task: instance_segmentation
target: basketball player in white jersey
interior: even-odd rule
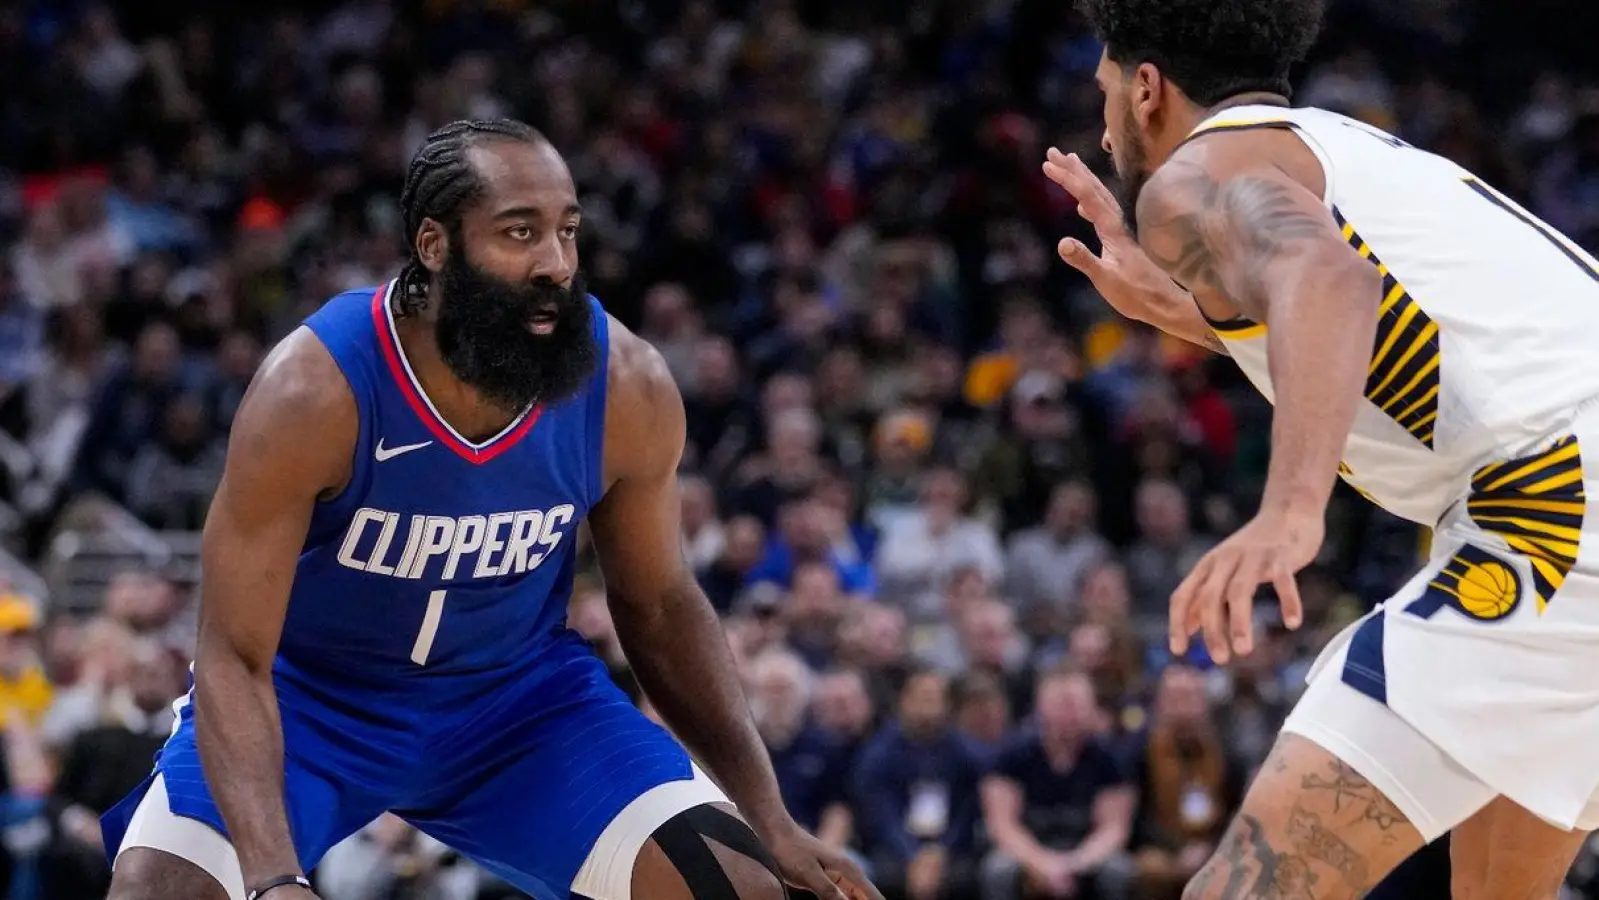
[[[1599,264],[1564,237],[1456,165],[1341,115],[1288,107],[1288,71],[1313,42],[1321,11],[1317,0],[1084,0],[1084,8],[1107,48],[1095,77],[1106,98],[1104,139],[1123,188],[1120,204],[1077,158],[1051,150],[1044,170],[1077,198],[1104,245],[1098,258],[1070,238],[1059,249],[1120,312],[1232,357],[1275,406],[1269,473],[1258,515],[1201,561],[1171,598],[1171,643],[1179,653],[1198,632],[1218,663],[1251,649],[1252,598],[1260,584],[1273,584],[1291,627],[1302,617],[1293,577],[1322,546],[1326,500],[1339,474],[1384,508],[1434,529],[1433,557],[1412,583],[1330,645],[1231,828],[1184,898],[1358,898],[1422,844],[1452,829],[1456,897],[1550,898],[1599,811],[1599,516],[1587,516],[1599,442]]]

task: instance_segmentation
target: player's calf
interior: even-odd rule
[[[116,860],[107,900],[230,900],[229,895],[215,878],[193,863],[163,851],[144,847],[132,847],[120,854]]]
[[[784,890],[772,859],[751,829],[728,804],[702,804],[682,811],[657,829],[645,844],[634,863],[631,882],[633,900],[784,900]],[[591,900],[627,900],[623,898],[591,898]]]
[[[1244,900],[1248,898],[1277,898],[1281,900],[1348,900],[1359,898],[1425,842],[1397,807],[1358,772],[1318,745],[1293,733],[1281,736],[1253,784],[1240,811],[1210,859],[1184,890],[1183,900]]]

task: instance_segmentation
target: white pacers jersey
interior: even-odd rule
[[[1343,457],[1342,476],[1369,498],[1395,514],[1436,529],[1432,560],[1382,611],[1340,637],[1333,649],[1349,644],[1348,660],[1334,676],[1387,705],[1480,779],[1541,815],[1570,828],[1599,784],[1599,621],[1599,515],[1589,516],[1587,481],[1599,492],[1599,260],[1457,165],[1357,121],[1322,110],[1252,106],[1227,109],[1196,127],[1195,133],[1267,127],[1291,128],[1316,155],[1325,173],[1325,204],[1347,241],[1383,275],[1380,315],[1364,393]],[[1210,323],[1242,370],[1270,400],[1266,326],[1238,320]]]

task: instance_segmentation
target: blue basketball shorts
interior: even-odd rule
[[[285,796],[293,841],[302,867],[310,871],[329,849],[385,812],[392,812],[539,900],[567,900],[572,882],[607,826],[638,797],[660,786],[697,777],[685,750],[659,726],[646,718],[614,684],[600,661],[574,639],[544,654],[531,672],[433,692],[420,677],[403,689],[375,691],[326,677],[289,676],[280,665],[276,681],[285,747]],[[172,815],[202,823],[226,838],[226,827],[210,792],[196,746],[193,706],[180,700],[180,718],[149,779],[102,819],[106,846],[114,859],[139,805],[159,775]]]

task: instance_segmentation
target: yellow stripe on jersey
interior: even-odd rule
[[[1226,117],[1202,123],[1188,134],[1187,140],[1203,134],[1270,127],[1279,128],[1293,127],[1292,121],[1280,115],[1273,114]]]
[[[1439,405],[1441,353],[1437,324],[1430,319],[1352,225],[1334,207],[1333,214],[1346,240],[1364,258],[1376,266],[1382,277],[1383,297],[1380,304],[1378,325],[1364,393],[1366,398],[1428,448],[1432,449]]]
[[[1575,436],[1567,435],[1539,454],[1498,462],[1478,469],[1473,475],[1467,503],[1468,514],[1479,527],[1502,538],[1510,548],[1530,558],[1541,614],[1574,565],[1579,553],[1586,503],[1580,446]]]
[[[1219,338],[1236,341],[1252,339],[1265,336],[1267,326],[1242,318],[1221,322],[1212,321],[1207,319],[1207,323]]]

